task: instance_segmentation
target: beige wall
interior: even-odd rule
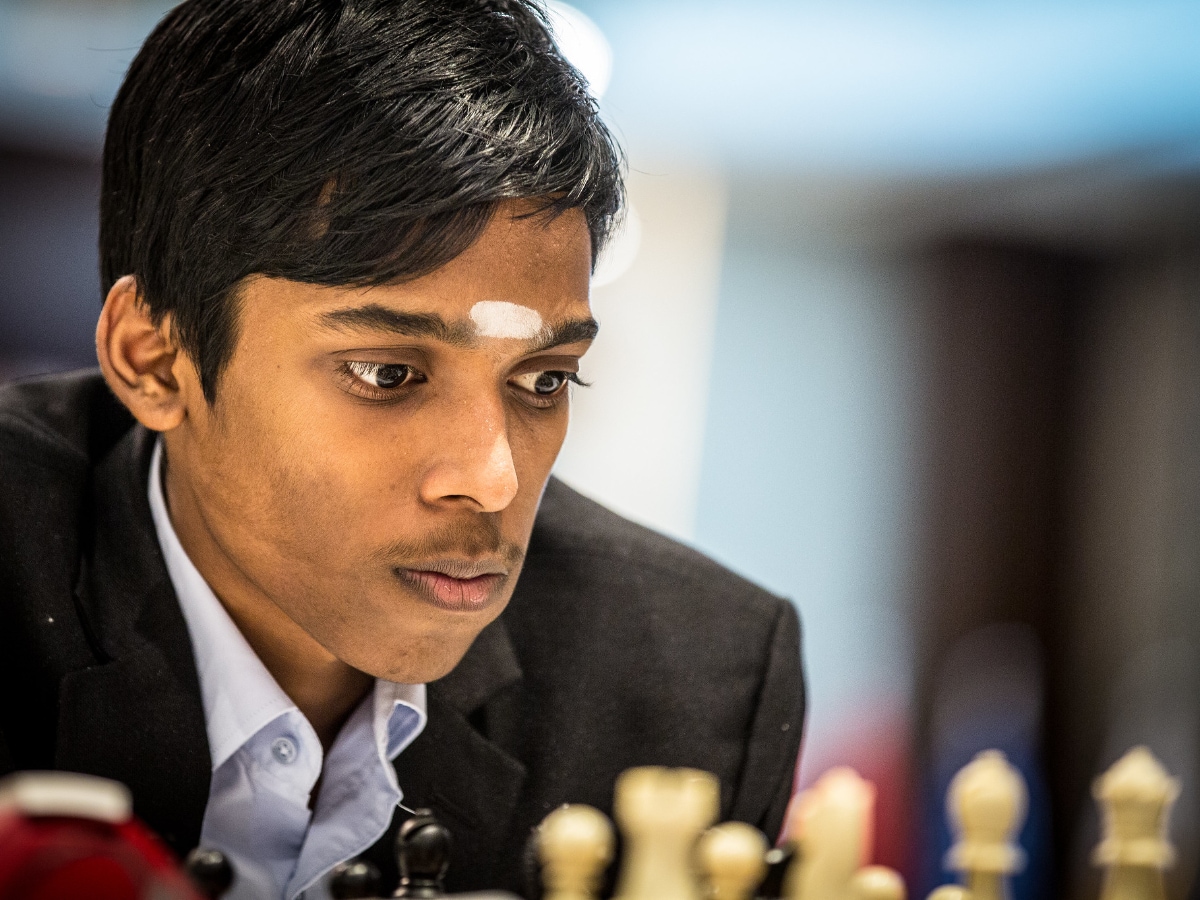
[[[574,391],[570,432],[555,472],[571,485],[630,518],[687,540],[693,534],[727,205],[725,180],[714,174],[659,164],[636,164],[630,165],[629,196],[640,223],[640,245],[632,265],[615,282],[593,289],[593,308],[602,330],[581,371],[594,387]]]

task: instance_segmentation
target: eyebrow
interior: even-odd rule
[[[321,317],[321,321],[329,327],[373,330],[413,337],[431,338],[458,347],[474,347],[477,343],[473,327],[467,323],[449,323],[436,313],[413,313],[397,311],[375,303],[357,307],[352,307],[326,312]],[[599,332],[599,322],[589,317],[569,320],[544,327],[539,335],[532,340],[527,352],[540,352],[562,345],[593,340]]]
[[[464,329],[454,328],[437,314],[400,312],[378,304],[369,304],[365,306],[339,309],[321,315],[321,322],[331,327],[381,331],[412,337],[429,337],[457,346],[465,346],[471,343],[470,335]]]
[[[595,319],[590,318],[570,320],[543,328],[542,333],[535,339],[529,352],[539,352],[563,345],[593,340],[599,332],[599,324]]]

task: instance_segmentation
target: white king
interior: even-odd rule
[[[827,772],[811,787],[798,796],[789,812],[789,831],[797,842],[798,858],[789,870],[784,883],[783,896],[789,900],[809,900],[814,897],[823,900],[848,900],[855,875],[868,861],[871,853],[870,842],[873,832],[875,786],[849,767],[837,767]]]

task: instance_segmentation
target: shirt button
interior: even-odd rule
[[[298,749],[295,742],[290,737],[280,737],[275,739],[271,746],[271,750],[274,757],[278,762],[285,765],[289,765],[294,762],[298,755]]]

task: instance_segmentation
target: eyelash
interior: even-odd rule
[[[357,361],[342,363],[341,372],[349,384],[349,392],[372,401],[383,402],[399,399],[403,388],[416,383],[423,383],[426,379],[418,370],[406,364],[391,364]],[[523,394],[524,402],[541,409],[553,407],[566,395],[568,383],[589,388],[589,383],[583,381],[577,373],[564,370],[545,370],[524,374],[539,376],[550,375],[562,377],[562,386],[549,394],[539,394],[524,388],[515,388]],[[397,370],[401,381],[389,387],[382,387],[369,381],[371,377],[378,379],[381,372],[388,369]]]
[[[397,399],[400,394],[400,389],[417,382],[424,381],[424,377],[414,367],[404,364],[389,364],[358,361],[348,361],[339,368],[347,383],[351,394],[375,401],[385,401]],[[381,372],[388,369],[395,370],[399,375],[400,381],[396,384],[386,387],[371,383],[368,379],[372,377],[378,378]]]
[[[564,370],[545,370],[524,374],[540,376],[546,375],[561,376],[563,385],[550,394],[538,394],[523,388],[518,388],[524,395],[525,402],[542,409],[553,407],[559,403],[567,394],[567,386],[573,384],[583,387],[591,386],[579,377],[577,373]]]

